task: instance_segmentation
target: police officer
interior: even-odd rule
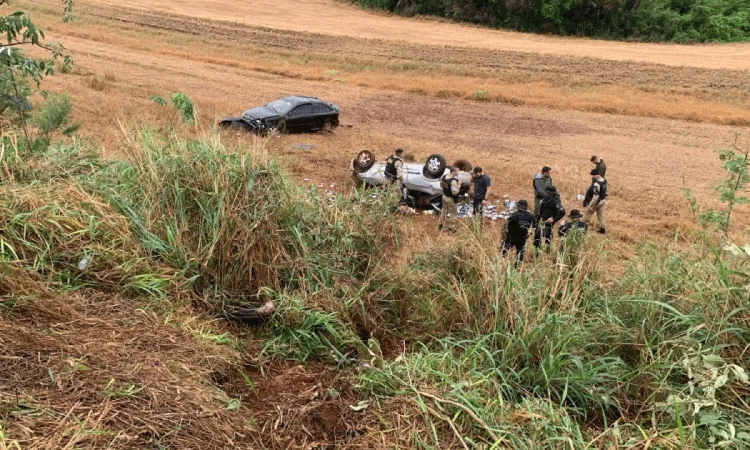
[[[603,177],[605,177],[606,169],[606,165],[604,161],[600,158],[595,155],[590,159],[593,164],[595,164],[595,168],[599,171],[599,175]]]
[[[561,203],[560,197],[554,184],[546,187],[546,196],[541,202],[540,207],[539,220],[534,237],[534,245],[538,250],[543,243],[549,245],[552,240],[552,229],[557,222],[564,217],[566,212]]]
[[[551,174],[551,168],[547,166],[543,166],[540,173],[536,174],[533,179],[533,186],[535,202],[534,209],[534,214],[538,219],[540,212],[540,206],[541,202],[547,195],[546,190],[547,186],[552,185]]]
[[[401,148],[397,148],[393,155],[392,155],[386,159],[386,165],[384,171],[384,177],[392,183],[398,181],[399,183],[403,183],[402,170],[402,159],[403,151]]]
[[[457,178],[459,171],[456,166],[451,166],[449,174],[442,176],[440,184],[443,191],[442,202],[442,207],[441,214],[438,226],[438,230],[443,230],[444,228],[448,231],[452,232],[456,232],[457,212],[457,208],[458,196],[460,192],[461,184],[460,180]],[[446,222],[446,219],[449,216]]]
[[[486,198],[491,185],[491,181],[488,175],[484,173],[482,167],[476,166],[473,171],[473,209],[475,217],[481,217],[483,212],[483,207],[486,202]]]
[[[595,168],[590,173],[592,177],[592,183],[588,189],[584,197],[583,206],[587,208],[585,215],[585,221],[588,222],[595,211],[599,225],[598,233],[605,234],[605,211],[607,192],[607,181],[600,175],[599,170]]]
[[[572,220],[564,223],[558,228],[558,236],[562,238],[569,234],[571,235],[578,234],[582,235],[587,233],[588,224],[584,221],[580,220],[581,214],[578,209],[572,209],[568,217]]]
[[[535,217],[532,213],[528,212],[528,202],[525,200],[519,200],[515,203],[516,210],[508,219],[503,229],[502,255],[506,256],[511,247],[515,248],[517,253],[516,258],[516,265],[523,261],[525,244],[528,238],[529,230],[535,222]]]

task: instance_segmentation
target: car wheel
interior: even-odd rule
[[[328,133],[332,133],[335,127],[335,124],[333,120],[329,119],[327,119],[323,124],[321,128],[321,132]]]
[[[278,126],[271,126],[267,128],[266,129],[264,134],[269,137],[276,137],[280,135],[283,131],[283,128]]]
[[[437,178],[441,176],[444,172],[446,167],[446,163],[445,159],[442,155],[438,154],[432,154],[427,158],[423,169],[423,173],[426,177],[431,178]]]
[[[459,169],[460,171],[469,172],[471,171],[473,167],[471,163],[468,160],[464,159],[460,159],[455,161],[453,165]]]
[[[248,131],[252,131],[252,127],[242,121],[232,120],[223,120],[218,123],[220,129],[225,130],[232,128],[238,128],[242,130]]]
[[[369,150],[361,150],[358,154],[354,161],[354,167],[357,172],[360,173],[364,172],[370,169],[375,162],[375,158],[373,152]]]

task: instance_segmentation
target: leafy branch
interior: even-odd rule
[[[688,200],[692,211],[697,216],[704,227],[709,224],[713,224],[728,237],[734,207],[739,204],[744,204],[748,202],[748,198],[740,194],[750,180],[748,172],[748,158],[750,154],[750,144],[742,151],[738,145],[739,135],[736,135],[731,149],[724,149],[719,151],[719,159],[724,162],[722,166],[728,173],[727,178],[713,188],[719,195],[719,201],[727,205],[724,211],[710,208],[701,211],[696,200],[688,188],[683,189],[685,196]]]
[[[3,36],[0,49],[0,77],[3,81],[0,96],[3,100],[2,113],[7,108],[15,105],[19,107],[10,109],[18,113],[27,142],[31,141],[26,122],[25,113],[29,104],[28,99],[30,92],[25,86],[28,80],[33,80],[37,87],[44,78],[54,73],[55,64],[60,58],[64,59],[63,67],[69,67],[72,63],[69,55],[65,55],[63,46],[58,43],[44,43],[45,35],[44,31],[36,26],[29,16],[24,11],[18,11],[6,16],[0,16],[0,35]],[[49,54],[49,58],[28,58],[20,49],[25,46],[34,46],[45,50]],[[63,0],[63,21],[68,22],[72,19],[72,13],[74,0]],[[0,4],[8,3],[3,0]]]

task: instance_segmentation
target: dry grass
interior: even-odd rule
[[[0,280],[3,314],[0,324],[0,384],[5,395],[0,404],[2,420],[23,449],[104,448],[143,448],[157,443],[169,448],[226,448],[227,443],[247,441],[246,412],[239,401],[232,409],[232,399],[213,382],[216,375],[241,371],[237,354],[228,347],[206,337],[219,332],[217,324],[196,317],[183,306],[163,303],[166,315],[158,314],[144,303],[115,294],[51,292],[39,277],[5,265]],[[206,330],[201,340],[190,330]]]

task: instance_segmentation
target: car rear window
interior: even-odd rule
[[[312,107],[312,112],[316,114],[329,113],[333,110],[327,105],[321,103],[319,104],[313,104]]]

